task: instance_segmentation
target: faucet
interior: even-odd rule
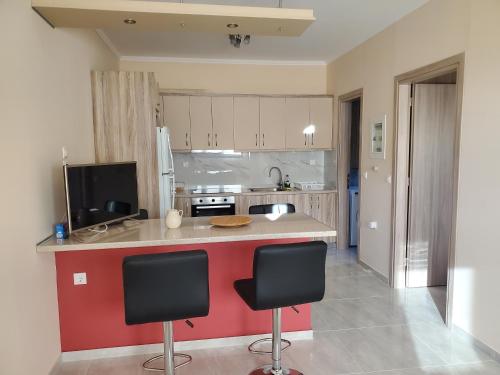
[[[282,188],[283,186],[283,181],[282,172],[279,167],[274,166],[270,168],[269,172],[269,176],[270,178],[273,170],[274,169],[276,169],[278,171],[279,175],[279,180],[278,184],[279,188]]]

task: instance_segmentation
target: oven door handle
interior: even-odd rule
[[[210,209],[225,208],[231,208],[231,205],[215,205],[211,206],[195,206],[195,210],[206,210]]]

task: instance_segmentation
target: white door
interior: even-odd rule
[[[314,125],[315,131],[310,136],[310,148],[315,149],[332,149],[333,115],[333,99],[329,96],[324,98],[309,98],[310,121],[311,125]]]
[[[304,134],[304,130],[309,126],[309,98],[286,98],[286,103],[285,107],[286,113],[285,117],[286,123],[286,148],[294,150],[295,149],[299,150],[306,149],[309,147],[308,135]]]
[[[191,148],[195,150],[205,150],[213,148],[214,140],[212,132],[212,102],[211,97],[199,96],[190,97],[190,109],[191,131]]]
[[[262,97],[260,100],[260,149],[267,150],[284,150],[286,145],[285,139],[286,135],[285,108],[285,98],[272,98]]]
[[[170,128],[171,144],[173,150],[191,150],[191,143],[190,134],[191,136],[190,121],[189,96],[184,96],[173,95],[171,96],[163,96],[164,126]]]
[[[213,131],[213,139],[212,148],[220,150],[234,150],[235,146],[234,141],[234,122],[233,97],[212,97],[212,109]]]
[[[259,148],[260,137],[259,136],[260,132],[259,125],[259,97],[234,97],[234,128],[235,150],[258,150]]]

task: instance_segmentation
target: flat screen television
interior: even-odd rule
[[[136,162],[123,162],[121,163],[77,165],[65,165],[64,170],[69,233],[123,220],[139,214]]]

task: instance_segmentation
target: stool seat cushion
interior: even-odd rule
[[[327,247],[326,243],[322,241],[309,242],[290,244],[268,245],[260,247],[255,250],[253,268],[253,278],[238,280],[234,283],[235,290],[252,310],[263,310],[286,307],[319,301],[323,299],[325,290],[325,266]]]
[[[155,254],[140,255],[125,257],[123,261],[123,276],[125,311],[125,320],[127,324],[138,324],[156,322],[163,322],[207,316],[209,311],[208,254],[202,250],[189,251]]]

